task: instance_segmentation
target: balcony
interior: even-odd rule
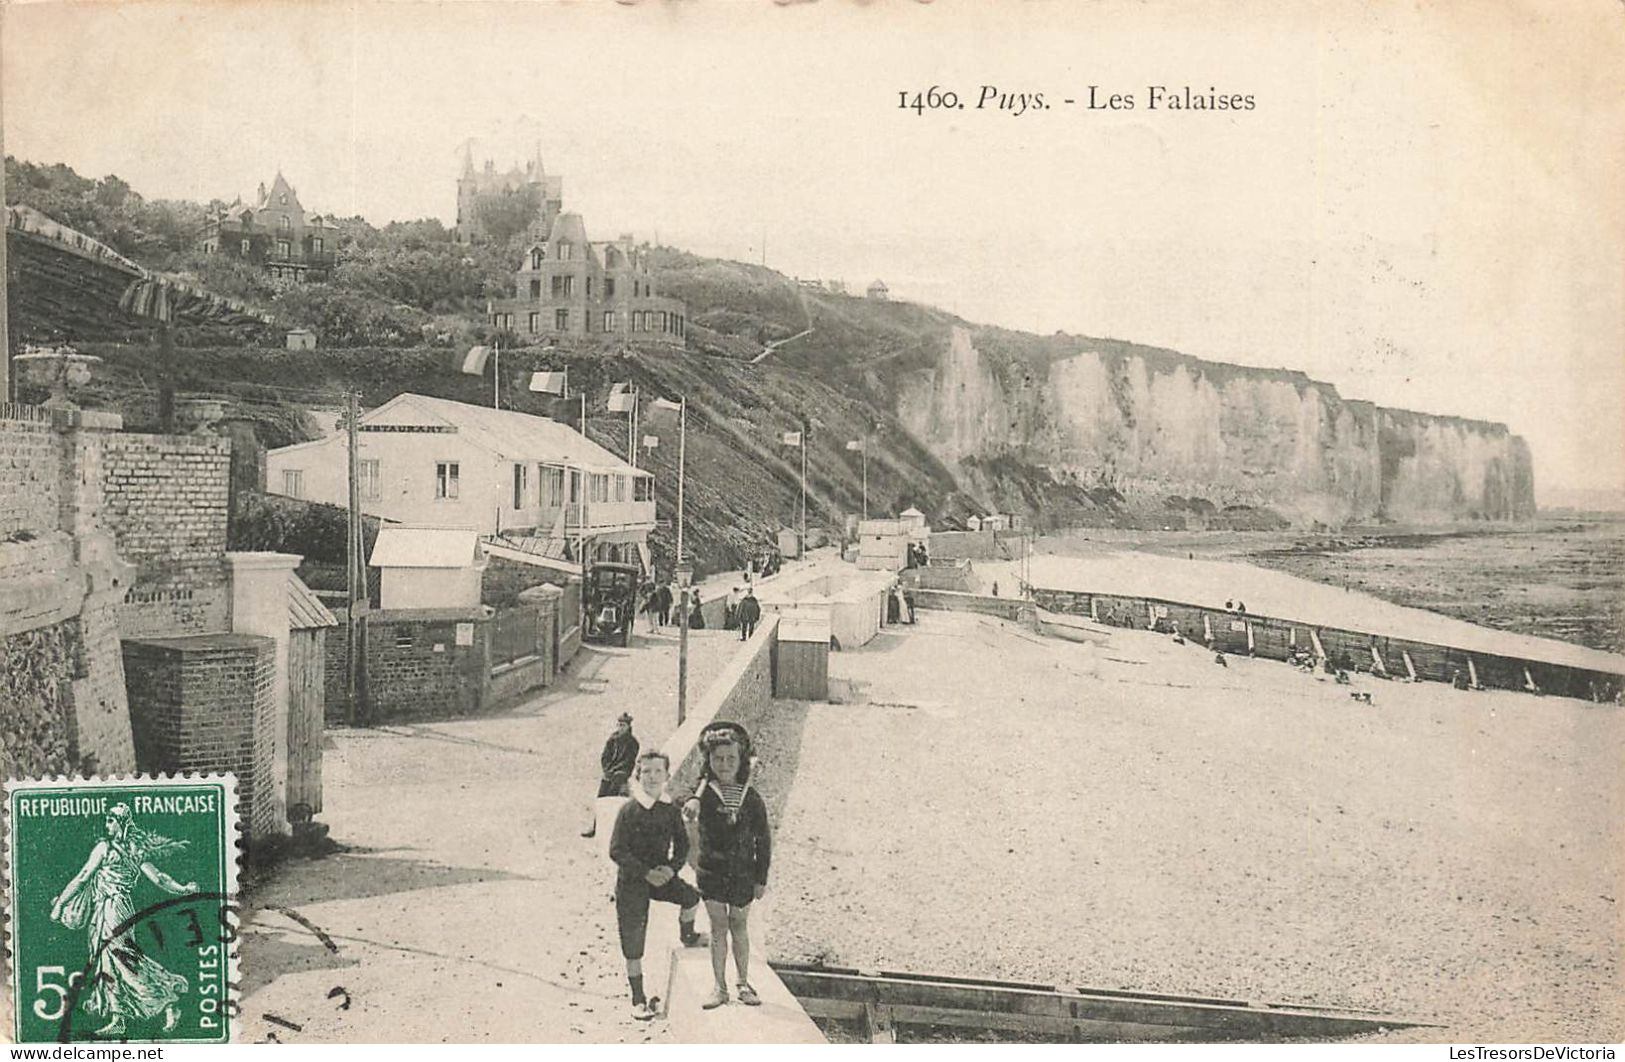
[[[566,508],[566,529],[570,534],[585,533],[589,534],[633,530],[653,530],[655,526],[655,501],[602,502],[588,502],[585,507],[585,523],[579,505]]]

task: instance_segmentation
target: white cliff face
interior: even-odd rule
[[[1344,400],[1333,387],[1296,373],[1208,363],[1162,351],[1140,353],[1094,350],[1082,339],[1077,353],[1048,360],[1010,358],[996,368],[978,353],[968,329],[956,327],[936,367],[904,383],[898,410],[908,428],[945,463],[961,472],[966,458],[1013,458],[1072,482],[1113,488],[1127,508],[1157,511],[1172,499],[1202,499],[1218,510],[1230,506],[1265,507],[1300,525],[1345,523],[1384,515],[1411,521],[1520,515],[1534,507],[1526,449],[1503,426],[1382,410],[1370,404]]]

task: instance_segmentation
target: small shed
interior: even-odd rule
[[[900,515],[900,519],[907,525],[909,541],[922,544],[929,542],[929,530],[926,515],[916,508],[910,507]]]
[[[316,348],[317,338],[314,332],[309,329],[300,328],[291,330],[286,334],[286,345],[288,350],[312,350]]]
[[[872,300],[885,301],[889,299],[889,290],[883,281],[877,279],[868,286],[866,293],[868,298]]]
[[[981,530],[983,522],[981,517],[973,514],[966,518],[966,524],[967,530],[974,532]]]
[[[796,608],[781,613],[779,621],[774,697],[807,701],[826,701],[829,693],[829,660],[831,636],[831,622],[828,610],[823,608]]]
[[[322,755],[325,721],[325,641],[328,631],[340,627],[337,619],[296,575],[289,575],[288,710],[286,804],[290,821],[296,826],[322,811]]]
[[[993,512],[982,520],[982,528],[986,530],[1001,531],[1010,529],[1010,515]]]
[[[432,609],[476,607],[481,604],[481,585],[486,559],[475,528],[425,527],[386,525],[380,528],[369,563],[380,570],[380,609]]]
[[[799,539],[799,533],[792,529],[784,528],[779,531],[777,537],[777,547],[781,556],[787,559],[800,556]]]
[[[908,521],[901,519],[872,519],[860,522],[858,530],[859,542],[858,567],[863,570],[888,571],[899,571],[907,566],[911,527]]]

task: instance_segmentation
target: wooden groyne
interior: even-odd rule
[[[1433,681],[1577,698],[1599,702],[1617,702],[1625,685],[1625,662],[1613,669],[1579,667],[1534,655],[1503,655],[1449,645],[1267,615],[1231,611],[1154,597],[1035,587],[1030,591],[1035,604],[1047,611],[1087,616],[1105,625],[1146,630],[1173,630],[1222,652],[1283,660],[1303,650],[1339,669],[1415,681]]]

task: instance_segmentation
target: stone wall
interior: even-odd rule
[[[269,836],[278,830],[273,776],[277,733],[274,701],[275,644],[271,639],[252,635],[214,634],[160,639],[126,640],[123,650],[138,768],[145,772],[229,771],[237,775],[239,797],[250,839]]]
[[[229,625],[230,576],[224,562],[229,508],[230,440],[210,436],[177,436],[112,433],[101,436],[102,521],[114,538],[120,556],[136,567],[120,616],[121,631],[126,637],[224,631]]]
[[[70,684],[77,671],[77,648],[79,637],[76,619],[67,620],[0,638],[0,660],[5,661],[0,673],[0,704],[7,708],[0,716],[0,778],[22,778],[73,774],[79,765],[76,761]]]
[[[752,732],[762,714],[772,706],[779,620],[777,616],[764,616],[761,626],[735,653],[709,688],[690,705],[684,723],[659,748],[670,757],[672,768],[671,793],[680,795],[692,791],[698,779],[701,762],[697,745],[699,734],[709,723],[720,720],[737,722]]]

